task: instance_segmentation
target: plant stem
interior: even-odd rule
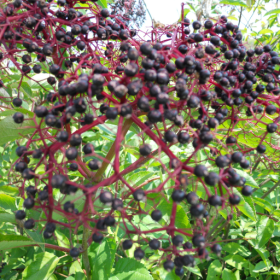
[[[276,184],[265,193],[261,198],[263,199],[267,196],[273,191],[280,185],[280,179]]]
[[[116,144],[116,140],[115,140],[108,153],[105,159],[102,163],[102,164],[101,168],[99,168],[94,177],[94,181],[97,182],[99,182],[102,178],[102,176],[106,170],[108,166],[115,154]],[[133,122],[131,119],[127,119],[124,123],[122,128],[122,132],[121,133],[123,138],[125,136],[130,127]]]
[[[220,224],[223,223],[224,219],[222,218],[208,233],[206,237],[206,239],[208,239]]]
[[[44,245],[46,248],[53,249],[57,251],[60,251],[68,253],[70,252],[70,249],[66,248],[51,244],[45,243],[44,244]],[[38,247],[41,245],[37,244],[30,244],[26,245],[23,245],[14,247],[14,248],[25,247],[31,247],[38,246]]]
[[[90,233],[89,229],[86,227],[84,227],[83,232],[82,246],[83,250],[82,256],[83,264],[84,264],[88,280],[91,280],[91,274],[90,263],[89,261],[87,249],[88,249],[88,245],[87,241],[89,237]]]

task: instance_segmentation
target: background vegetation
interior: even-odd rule
[[[0,251],[1,279],[10,280],[22,279],[77,280],[87,279],[84,272],[85,264],[82,259],[73,260],[66,252],[55,251],[55,245],[67,248],[83,244],[83,231],[73,238],[68,230],[56,229],[56,240],[44,240],[41,233],[43,227],[39,224],[33,231],[23,230],[15,220],[14,212],[22,207],[23,199],[19,198],[17,184],[18,175],[13,171],[12,165],[16,157],[15,151],[18,145],[24,145],[27,141],[30,130],[22,128],[19,135],[19,127],[11,119],[16,110],[32,117],[31,108],[36,104],[37,100],[45,98],[46,93],[33,82],[26,79],[22,84],[21,90],[24,101],[21,109],[5,110],[12,107],[10,103],[1,102],[0,124]],[[229,226],[225,227],[227,214],[224,210],[219,211],[214,222],[214,226],[208,237],[224,240],[222,255],[210,254],[210,261],[198,261],[195,267],[189,267],[183,279],[232,280],[246,279],[251,280],[258,279],[262,280],[279,279],[280,269],[280,201],[278,184],[280,186],[279,166],[272,167],[260,162],[252,153],[251,162],[252,168],[246,172],[242,170],[238,171],[255,190],[252,196],[242,201]],[[202,18],[206,12],[214,19],[227,11],[229,20],[240,25],[248,46],[263,44],[270,44],[276,52],[280,51],[279,7],[277,2],[259,0],[246,2],[230,0],[210,2],[211,11],[206,11],[201,7],[206,3],[194,1],[185,3],[185,16]],[[140,262],[132,259],[134,248],[124,252],[119,245],[124,233],[119,227],[109,232],[110,237],[100,245],[92,244],[88,250],[90,266],[94,280],[175,280],[181,279],[173,273],[168,273],[161,267],[151,265],[151,260],[160,257],[151,251],[149,259],[144,259]],[[106,126],[100,125],[92,131],[86,132],[83,140],[94,143],[96,150],[104,158],[115,140],[116,122],[110,122]],[[148,169],[132,175],[126,179],[139,185],[148,182],[148,186],[154,187],[166,177],[159,164],[155,162],[150,164]],[[138,157],[137,126],[131,126],[126,136],[122,153],[121,163],[127,166]],[[15,91],[20,76],[11,64],[8,75],[3,78],[7,89],[0,89],[0,95],[4,97],[17,95]],[[262,133],[244,122],[244,129],[251,132],[246,135],[236,134],[239,143],[244,143],[255,148],[254,133]],[[180,225],[188,228],[191,222],[188,210],[181,207],[177,212]],[[158,207],[165,215],[167,221],[171,206],[166,202],[162,202]],[[183,146],[176,147],[175,153],[188,155],[193,149],[190,143],[187,149]],[[35,219],[41,216],[41,212],[30,210],[30,214]],[[72,181],[82,180],[77,172],[72,172]],[[208,160],[205,151],[197,153],[201,160]],[[44,79],[44,74],[34,75],[32,79],[39,80]],[[100,0],[98,4],[107,8],[107,0]],[[268,147],[268,153],[273,155],[274,147]],[[273,145],[279,146],[279,139],[275,138]],[[168,162],[168,158],[161,157],[162,163]],[[147,229],[154,228],[152,219]],[[44,86],[46,90],[51,89],[46,82]],[[198,194],[203,197],[203,191],[199,189]],[[57,189],[56,198],[62,195]],[[109,167],[106,171],[107,175],[112,171]],[[273,9],[266,9],[268,3]],[[140,224],[142,218],[136,216]],[[79,210],[79,201],[75,203]],[[155,238],[157,234],[149,234]],[[81,208],[84,201],[80,201]]]

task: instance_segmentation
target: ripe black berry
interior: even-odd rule
[[[22,113],[18,112],[16,112],[13,116],[13,118],[14,122],[18,124],[23,123],[24,119],[24,115]]]
[[[35,223],[34,219],[31,218],[27,220],[24,222],[24,228],[30,230],[28,229],[33,229],[35,227]]]
[[[26,209],[30,209],[33,208],[33,207],[35,203],[33,198],[31,197],[29,197],[25,199],[23,205]]]
[[[57,174],[53,176],[51,180],[51,184],[53,188],[58,188],[60,189],[65,187],[66,185],[67,178],[63,175]]]
[[[12,100],[14,106],[16,107],[20,107],[22,104],[22,100],[19,98],[14,98],[13,101]]]
[[[19,162],[15,164],[15,169],[16,171],[21,173],[27,168],[27,164],[26,163],[22,161],[23,162]]]
[[[151,214],[151,216],[154,221],[158,221],[162,218],[162,214],[160,210],[154,210]]]
[[[145,197],[145,192],[141,189],[136,189],[138,190],[134,191],[133,196],[136,201],[142,201],[144,200],[146,196]]]
[[[15,216],[17,220],[21,220],[25,219],[26,215],[26,213],[22,210],[18,210],[15,215]]]
[[[258,145],[256,149],[258,153],[263,154],[261,153],[265,153],[266,149],[266,146],[261,144],[259,145]]]
[[[178,190],[174,190],[171,196],[173,201],[178,203],[184,200],[185,196],[185,192],[183,190],[177,189]]]
[[[186,197],[187,202],[192,205],[195,205],[199,203],[199,198],[195,192],[191,192],[187,194]]]
[[[68,138],[68,132],[66,131],[59,131],[56,137],[57,141],[62,142],[67,142]]]
[[[86,144],[83,148],[83,152],[86,154],[90,154],[94,152],[94,149],[92,144],[90,143]]]
[[[81,251],[77,248],[73,247],[70,251],[69,253],[71,257],[76,258],[79,256],[80,252]]]
[[[160,248],[160,241],[156,239],[153,239],[149,241],[149,245],[151,249],[156,250]]]
[[[179,276],[185,275],[184,274],[184,269],[181,267],[176,267],[175,270],[175,274]]]
[[[169,273],[172,269],[173,271],[174,266],[175,266],[173,262],[170,260],[168,260],[164,262],[163,265],[164,269],[168,271]]]
[[[212,252],[219,255],[221,253],[222,249],[222,247],[218,244],[214,244],[211,248]]]
[[[194,262],[194,257],[190,255],[186,255],[181,257],[181,262],[184,264],[182,265],[188,266],[193,264]],[[192,249],[192,244],[189,242],[187,242],[183,245],[187,244],[189,244],[183,248],[185,249]]]
[[[215,207],[220,206],[222,205],[222,201],[220,196],[216,195],[212,195],[214,196],[209,197],[208,201],[210,205]]]
[[[89,168],[92,170],[97,170],[102,166],[102,162],[96,159],[91,160],[88,164]]]
[[[177,235],[173,237],[172,240],[173,245],[177,247],[181,246],[183,243],[183,237],[181,235]]]
[[[42,190],[44,191],[39,192],[38,197],[40,201],[44,201],[48,199],[48,194],[47,190]]]
[[[97,243],[101,243],[103,239],[103,235],[99,232],[95,232],[92,236],[92,238],[93,242]]]
[[[123,249],[125,250],[129,250],[131,247],[132,249],[133,241],[128,239],[129,240],[124,240],[122,244]]]
[[[242,194],[245,196],[249,196],[253,193],[253,189],[249,186],[247,185],[243,187],[242,190]]]
[[[140,260],[144,258],[145,254],[145,253],[142,249],[138,248],[134,251],[134,256],[136,260]]]
[[[192,239],[192,242],[195,247],[203,247],[205,243],[205,239],[204,236],[200,235],[194,235]]]
[[[235,205],[239,204],[240,200],[241,200],[239,196],[235,194],[234,194],[230,196],[229,199],[230,204]]]
[[[199,217],[203,214],[204,210],[204,206],[202,204],[198,204],[196,205],[192,205],[190,209],[190,211],[191,215],[195,217]]]
[[[208,175],[209,174],[208,171],[207,167],[206,167],[203,165],[196,165],[194,169],[194,174],[198,177],[204,177]]]
[[[116,210],[121,211],[123,208],[123,203],[121,199],[115,198],[114,200],[113,198],[112,207],[115,211]]]
[[[277,125],[278,124],[272,123],[271,123],[267,125],[267,131],[268,133],[272,133],[276,132],[277,128],[278,128]]]

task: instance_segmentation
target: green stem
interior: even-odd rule
[[[106,170],[109,164],[115,155],[116,144],[116,140],[115,140],[108,153],[105,159],[102,163],[102,165],[95,174],[94,179],[95,182],[99,182],[102,178],[102,177]],[[127,119],[124,123],[123,125],[121,135],[122,133],[122,137],[124,137],[128,131],[130,127],[133,122],[131,119]]]
[[[267,196],[273,191],[280,185],[280,179],[276,184],[265,193],[261,198],[263,199]]]
[[[226,220],[224,218],[220,218],[222,219],[218,222],[217,223],[208,233],[206,237],[206,239],[208,239],[216,229],[217,228],[218,228],[220,224],[221,224]]]
[[[91,273],[90,264],[88,256],[88,245],[87,241],[90,235],[90,230],[86,227],[85,226],[83,232],[82,247],[83,251],[82,256],[83,263],[86,271],[87,276],[87,280],[91,280]]]

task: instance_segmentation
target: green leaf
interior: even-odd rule
[[[222,273],[222,279],[225,280],[237,280],[237,278],[235,274],[230,270],[226,268],[225,268]]]
[[[256,215],[253,203],[249,203],[247,202],[252,202],[250,197],[249,199],[243,197],[236,188],[233,188],[233,191],[234,193],[239,195],[241,199],[240,203],[236,206],[242,213],[254,221],[256,221]]]
[[[34,257],[34,261],[31,261],[29,265],[27,265],[25,270],[23,272],[23,280],[31,280],[48,279],[53,273],[59,260],[54,254],[47,252],[41,252],[43,253],[35,254]]]
[[[16,222],[15,220],[15,216],[14,214],[6,213],[0,213],[0,223],[3,222],[7,223],[6,222],[14,223]]]
[[[247,7],[248,6],[244,3],[240,1],[228,0],[222,0],[224,1],[220,1],[220,4],[232,5],[237,6]]]
[[[262,29],[259,33],[260,35],[265,34],[273,34],[273,31],[269,29]]]
[[[86,276],[83,271],[79,262],[77,261],[76,261],[72,263],[69,270],[69,274],[74,276],[70,276],[67,278],[65,279],[72,280],[85,280],[87,279]]]
[[[268,266],[264,263],[266,262],[260,261],[262,262],[257,263],[253,271],[254,272],[258,273],[261,272],[268,271],[272,266],[272,265],[271,261],[268,261]]]
[[[256,226],[257,228],[257,243],[258,241],[257,247],[258,249],[261,248],[268,242],[272,235],[274,230],[274,221],[265,216],[261,216],[261,217],[258,221]]]
[[[113,275],[111,276],[109,280],[152,280],[153,278],[145,266],[141,263],[133,259],[128,258],[124,258],[119,260],[116,264],[115,270]]]
[[[188,217],[185,212],[181,205],[177,205],[176,216],[175,225],[176,227],[185,229],[187,228],[191,228],[191,226]],[[167,201],[163,200],[157,207],[157,209],[161,211],[163,215],[167,215],[170,217],[172,209],[172,203],[168,203]]]
[[[37,244],[41,247],[42,251],[45,251],[45,241],[42,235],[42,232],[41,234],[39,228],[37,231],[25,230],[26,234]]]
[[[247,257],[252,254],[251,253],[246,247],[237,243],[232,242],[228,243],[223,246],[223,250],[231,254],[239,254],[245,257]]]
[[[16,211],[17,209],[15,202],[15,198],[5,194],[0,194],[0,208],[2,208],[6,210]]]
[[[259,188],[259,186],[257,182],[256,182],[252,176],[251,176],[246,172],[242,170],[238,169],[234,169],[238,174],[246,179],[246,185],[249,185],[254,187]]]
[[[105,0],[98,0],[97,4],[104,8],[107,8],[107,1]]]
[[[62,247],[69,248],[70,248],[70,244],[69,240],[66,235],[61,232],[58,230],[55,231],[56,238],[57,236],[58,245]]]
[[[226,263],[240,270],[241,270],[243,266],[244,267],[247,263],[246,259],[245,259],[242,257],[238,255],[229,255],[224,258],[224,259]]]
[[[263,199],[256,197],[253,198],[255,203],[263,208],[270,213],[273,213],[274,209],[274,207],[267,201]]]
[[[210,265],[208,269],[207,278],[206,280],[216,280],[220,279],[220,277],[222,273],[222,265],[220,261],[218,260],[214,260]]]
[[[110,272],[113,266],[115,258],[116,249],[117,247],[114,239],[109,238],[105,238],[101,244],[93,243],[91,245],[89,249],[89,259],[91,264],[92,270],[94,273],[94,279],[97,280],[105,280],[109,278],[110,276]]]
[[[34,124],[33,120],[27,120],[25,121],[21,124],[16,124],[13,120],[12,116],[9,116],[4,119],[0,121],[0,129],[1,133],[0,142],[0,146],[5,144],[8,142],[13,141],[17,139],[22,138],[22,135],[26,135],[32,133],[34,130],[34,128],[25,128],[27,127],[34,126]],[[24,115],[25,118],[30,118],[30,116]]]
[[[277,14],[277,16],[280,12],[280,9],[274,9],[272,10],[271,10],[264,15],[265,16],[273,14]]]
[[[5,250],[17,247],[22,247],[26,245],[29,245],[36,244],[36,243],[27,237],[18,235],[4,235],[0,234],[0,246],[1,250]]]
[[[18,194],[19,192],[18,188],[10,186],[1,186],[0,189],[0,194],[4,193],[5,194],[10,194],[14,196]]]
[[[158,265],[154,271],[153,269],[153,274],[152,272],[153,278],[161,280],[180,280],[180,277],[175,274],[175,270],[170,271],[172,272],[167,272],[162,266],[158,267]]]
[[[200,270],[197,266],[193,267],[187,267],[185,268],[194,274],[198,275],[198,276],[202,277]]]

